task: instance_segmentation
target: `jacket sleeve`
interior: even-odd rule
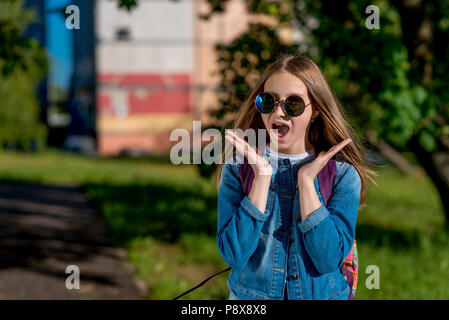
[[[330,273],[338,269],[342,266],[344,260],[351,250],[355,237],[355,229],[360,198],[361,184],[360,176],[354,166],[348,164],[346,170],[333,188],[332,194],[328,201],[327,207],[323,205],[310,214],[308,218],[298,224],[298,227],[301,232],[306,250],[315,267],[320,274]],[[318,185],[317,179],[314,180],[316,189]]]
[[[240,268],[244,266],[256,249],[259,241],[259,237],[264,223],[268,217],[267,211],[269,211],[267,203],[267,209],[265,213],[261,212],[250,200],[244,193],[239,177],[234,171],[231,164],[224,164],[222,171],[221,176],[218,194],[217,221],[217,241],[218,249],[225,262],[232,268]]]

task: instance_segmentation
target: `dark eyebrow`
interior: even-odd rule
[[[305,98],[302,94],[294,92],[295,93],[291,93],[287,94],[286,98],[287,97],[294,95],[300,96],[302,99],[306,99]],[[272,91],[266,91],[272,94],[273,94],[273,97],[274,95],[276,99],[279,99],[279,95],[276,93]]]

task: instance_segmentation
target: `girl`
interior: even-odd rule
[[[236,134],[227,131],[225,139],[233,144],[237,152],[248,160],[254,173],[254,179],[249,193],[245,195],[238,172],[241,164],[229,163],[225,155],[217,173],[218,197],[217,246],[224,260],[231,268],[228,283],[231,299],[347,299],[351,291],[339,268],[351,250],[355,237],[355,229],[358,209],[364,205],[366,200],[366,179],[375,174],[367,165],[366,155],[363,147],[350,126],[346,115],[331,91],[321,71],[314,62],[303,56],[285,55],[269,66],[241,108],[235,122],[234,129],[266,129],[268,133],[265,150],[257,150]],[[340,161],[336,161],[336,174],[328,204],[324,206],[317,179],[318,173],[338,152],[342,153]],[[277,167],[273,167],[270,157],[278,157]]]

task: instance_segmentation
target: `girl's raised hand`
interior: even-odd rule
[[[313,181],[314,179],[332,157],[353,140],[348,138],[333,146],[327,151],[321,151],[314,160],[304,165],[299,169],[298,174],[298,185],[302,185],[306,181]]]
[[[271,177],[272,173],[272,168],[268,161],[257,153],[256,149],[250,146],[245,140],[241,138],[231,130],[226,131],[225,139],[231,143],[235,146],[237,152],[242,155],[247,159],[249,164],[251,165],[255,175],[265,175]]]

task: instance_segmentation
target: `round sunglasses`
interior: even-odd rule
[[[262,113],[267,114],[271,113],[276,108],[277,104],[282,102],[283,108],[287,114],[293,117],[296,117],[300,115],[304,112],[306,106],[311,103],[305,104],[304,100],[298,95],[292,95],[288,97],[284,100],[277,101],[271,93],[267,92],[263,92],[256,97],[255,102],[256,107],[258,111]]]

